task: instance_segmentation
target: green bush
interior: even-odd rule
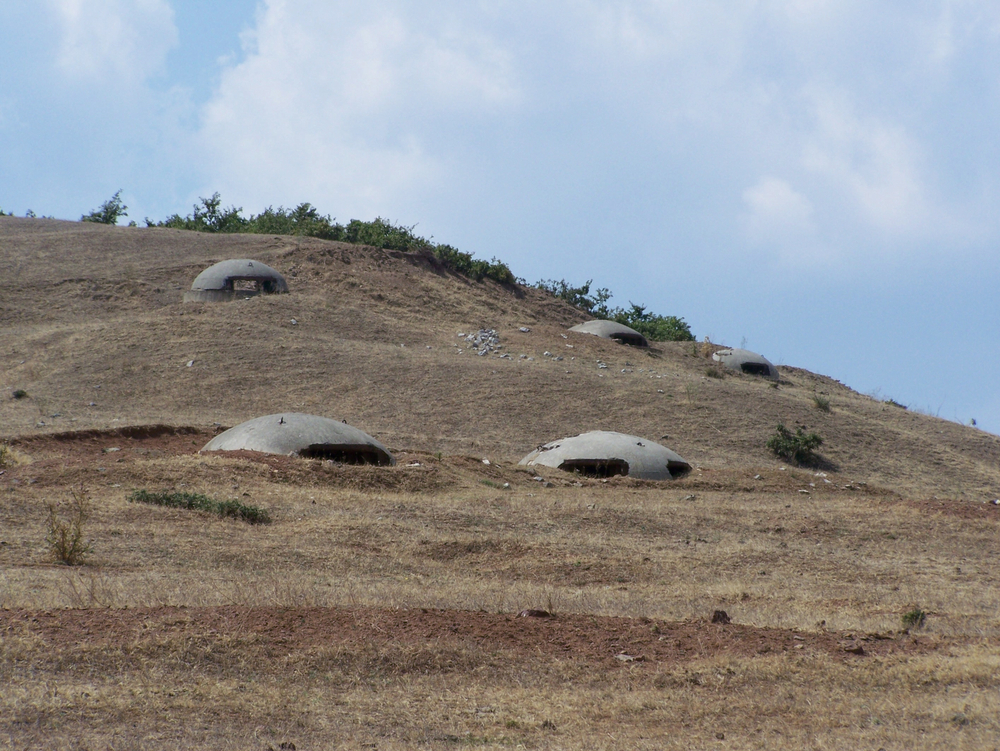
[[[784,425],[779,423],[773,436],[768,440],[766,445],[778,456],[789,460],[801,465],[808,465],[816,463],[818,457],[814,452],[823,442],[821,437],[815,433],[805,433],[800,426],[793,435]]]
[[[630,308],[610,307],[608,303],[612,296],[608,288],[598,288],[591,294],[592,279],[578,287],[574,287],[564,280],[541,280],[535,284],[536,288],[544,290],[599,319],[612,320],[632,328],[653,341],[694,341],[695,339],[688,324],[681,318],[673,316],[664,316],[647,311],[645,306],[629,303]]]
[[[81,217],[81,221],[105,224],[110,225],[116,225],[119,218],[128,216],[127,211],[128,207],[124,205],[121,199],[122,190],[118,190],[109,200],[105,202],[97,209]]]
[[[146,225],[150,227],[162,227],[202,232],[286,235],[314,237],[321,239],[368,245],[391,250],[410,251],[429,250],[448,268],[478,281],[488,278],[503,284],[513,284],[516,279],[507,265],[495,258],[489,262],[478,259],[449,245],[435,243],[413,233],[414,228],[395,224],[379,217],[369,222],[353,219],[345,226],[335,222],[330,216],[320,214],[310,203],[303,203],[293,209],[267,207],[261,214],[243,217],[241,207],[222,208],[220,194],[216,192],[211,198],[200,198],[200,204],[194,205],[192,214],[185,217],[175,214],[160,223],[146,218]]]
[[[235,500],[225,501],[217,501],[202,494],[183,492],[169,492],[152,493],[145,490],[137,490],[128,495],[128,501],[135,503],[141,503],[208,512],[224,517],[236,518],[252,524],[266,524],[271,522],[269,514],[266,510],[250,505],[243,504]]]

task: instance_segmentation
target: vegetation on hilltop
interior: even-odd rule
[[[647,311],[646,307],[630,302],[628,308],[608,306],[608,302],[612,296],[608,288],[598,288],[591,294],[592,279],[577,288],[572,286],[564,280],[540,280],[535,286],[540,289],[547,291],[599,319],[612,320],[632,328],[642,334],[648,339],[656,341],[694,341],[695,338],[684,319],[674,316],[665,316]]]
[[[244,216],[242,207],[223,208],[220,195],[217,191],[209,198],[200,198],[189,216],[174,214],[159,222],[146,218],[146,227],[161,227],[211,233],[235,233],[304,236],[404,251],[429,250],[448,268],[478,281],[488,278],[503,284],[526,283],[514,276],[507,264],[495,258],[490,261],[481,260],[448,244],[438,243],[414,234],[414,226],[397,225],[380,217],[372,221],[352,220],[345,225],[338,223],[305,201],[293,209],[267,207],[261,214]],[[633,328],[652,341],[691,341],[695,339],[688,324],[682,318],[657,314],[631,302],[628,307],[611,307],[608,303],[612,296],[608,288],[598,288],[591,294],[592,279],[577,288],[564,281],[542,280],[535,284],[536,288],[546,291],[597,318],[611,320]],[[80,220],[115,225],[119,218],[127,216],[120,189],[114,196]]]
[[[204,232],[291,235],[313,237],[404,251],[429,250],[449,268],[478,281],[488,278],[503,284],[512,284],[517,280],[506,264],[496,259],[489,261],[474,258],[472,254],[463,252],[450,245],[437,243],[414,234],[413,228],[395,224],[379,217],[372,221],[351,220],[346,226],[336,222],[328,215],[322,215],[309,203],[303,203],[293,209],[267,207],[261,214],[244,217],[240,207],[222,208],[220,194],[216,193],[210,198],[200,198],[200,204],[194,205],[192,214],[185,217],[175,214],[160,222],[155,222],[147,218],[146,225]]]

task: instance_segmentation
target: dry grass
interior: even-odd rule
[[[650,355],[563,331],[581,316],[554,300],[440,274],[403,255],[293,238],[225,238],[3,218],[0,260],[16,268],[19,287],[4,287],[0,388],[24,388],[29,398],[0,400],[4,453],[0,487],[0,747],[57,749],[306,748],[993,748],[1000,733],[1000,572],[995,555],[1000,509],[985,503],[1000,489],[1000,440],[989,434],[882,404],[821,376],[786,367],[777,388],[743,375],[710,379],[697,344],[666,345]],[[316,461],[195,453],[214,433],[210,426],[289,408],[345,418],[387,440],[401,460],[394,468],[344,467]],[[598,427],[661,439],[697,466],[687,478],[667,484],[590,480],[547,470],[542,483],[513,462],[540,442]],[[180,305],[180,290],[208,261],[255,256],[289,274],[296,294],[223,306]],[[69,568],[50,562],[48,505],[82,486],[90,497],[87,565]],[[262,526],[126,501],[137,490],[196,493],[267,509],[274,523]],[[778,421],[822,434],[826,474],[782,466],[763,445]],[[458,353],[456,332],[496,326],[513,361]],[[200,428],[140,432],[108,429],[160,422]],[[903,615],[918,609],[927,613],[923,628],[904,635]],[[558,618],[538,622],[513,616],[526,607],[553,611]],[[715,609],[727,610],[733,626],[708,625]],[[105,431],[57,438],[46,434],[84,427]],[[644,661],[616,660],[634,642]]]

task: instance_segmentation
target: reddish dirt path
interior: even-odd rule
[[[415,609],[247,608],[202,608],[109,609],[42,611],[14,610],[0,611],[0,634],[31,632],[56,649],[77,645],[124,644],[175,635],[221,638],[228,636],[254,635],[254,651],[264,657],[288,654],[288,650],[337,645],[412,646],[433,642],[436,647],[474,645],[528,659],[569,659],[608,666],[681,663],[723,655],[742,657],[805,650],[849,660],[893,654],[928,652],[943,644],[927,637],[906,634],[874,635],[823,632],[803,632],[700,621],[671,622],[581,615],[561,615],[545,618],[475,612]]]

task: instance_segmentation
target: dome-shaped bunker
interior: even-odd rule
[[[756,353],[741,348],[732,348],[719,350],[713,354],[713,359],[734,370],[753,375],[761,376],[775,381],[779,380],[779,374],[777,368],[766,358]]]
[[[518,464],[527,466],[540,465],[597,477],[624,475],[638,479],[657,480],[668,480],[685,474],[691,470],[691,465],[676,453],[661,445],[638,436],[606,431],[592,431],[583,434],[554,441],[536,449],[523,458]]]
[[[299,413],[278,413],[252,419],[221,433],[204,446],[203,451],[222,451],[245,450],[276,454],[326,459],[351,464],[395,465],[395,460],[386,447],[368,434],[343,422],[323,417]]]
[[[604,338],[613,339],[623,344],[640,347],[648,347],[649,343],[641,333],[629,327],[614,321],[596,319],[573,326],[569,330],[574,332],[590,334]]]
[[[245,298],[263,294],[288,293],[288,288],[285,278],[278,272],[269,266],[258,261],[247,259],[233,259],[217,263],[201,272],[195,279],[190,290],[183,295],[184,302],[209,302],[228,301],[239,298]]]

